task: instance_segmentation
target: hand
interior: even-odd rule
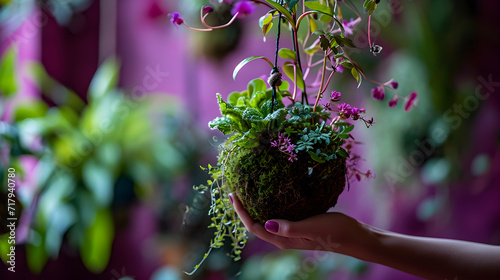
[[[231,201],[240,218],[248,231],[260,238],[275,245],[281,249],[291,249],[314,250],[329,251],[351,255],[353,250],[365,242],[367,232],[366,225],[348,216],[341,213],[325,213],[295,222],[279,219],[268,220],[265,225],[259,224],[252,219],[243,207],[241,203],[234,194],[230,194]]]

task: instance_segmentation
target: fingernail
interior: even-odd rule
[[[229,194],[229,198],[231,205],[233,205],[233,201],[232,194]]]
[[[273,221],[267,221],[265,224],[265,229],[270,232],[275,233],[277,233],[279,228],[279,224],[277,222]]]

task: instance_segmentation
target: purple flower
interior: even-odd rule
[[[349,118],[352,112],[352,109],[350,105],[346,103],[342,103],[342,104],[337,105],[338,111],[339,109],[339,114],[345,118]]]
[[[356,120],[360,118],[360,116],[361,110],[359,108],[353,107],[352,106],[351,112],[351,116],[353,120]]]
[[[394,98],[390,100],[388,104],[390,108],[392,108],[396,106],[398,101],[398,97],[396,95]]]
[[[383,86],[379,86],[375,88],[374,88],[371,90],[372,96],[374,99],[379,100],[383,100],[385,97],[385,90]]]
[[[291,153],[293,153],[295,148],[294,149],[294,145],[290,143],[290,144],[286,146],[286,152]]]
[[[398,88],[398,82],[394,81],[391,81],[390,83],[393,88],[396,89]]]
[[[340,100],[341,96],[341,92],[336,91],[332,91],[331,96],[331,101],[334,102],[338,102]]]
[[[341,73],[343,72],[345,68],[340,63],[345,60],[343,58],[339,58],[338,64],[336,65],[335,70],[337,72]]]
[[[358,181],[361,181],[361,177],[359,173],[356,173],[355,176]]]
[[[288,160],[291,162],[295,162],[293,161],[297,160],[297,154],[291,154]]]
[[[182,25],[184,22],[182,18],[181,18],[179,13],[178,12],[174,12],[172,15],[172,18],[170,20],[171,23],[175,25],[174,26]]]
[[[214,8],[210,6],[204,6],[203,8],[203,12],[206,13],[210,13],[214,11]]]
[[[412,105],[414,106],[416,105],[417,97],[417,93],[415,92],[411,92],[405,105],[405,111],[409,111],[411,109]]]
[[[346,36],[353,34],[353,28],[355,25],[356,24],[352,18],[351,18],[349,22],[348,22],[345,20],[342,21],[342,26],[344,27],[345,35]]]
[[[241,2],[237,2],[233,7],[231,12],[233,16],[234,15],[237,13],[238,13],[238,18],[244,18],[245,16],[250,14],[254,12],[255,11],[255,7],[252,2],[248,1],[239,1]]]

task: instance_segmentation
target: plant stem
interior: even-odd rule
[[[296,58],[299,70],[301,71],[297,73],[302,73],[302,69],[299,51],[298,38],[298,29],[296,28],[295,27],[292,31],[293,46],[293,50],[294,50],[296,54]],[[304,88],[302,92],[301,100],[303,104],[309,104],[307,97],[306,87],[305,84],[305,80],[304,82]],[[297,83],[298,82],[296,78],[295,83]],[[303,74],[301,78],[303,79]],[[293,16],[295,17],[295,13]]]
[[[325,54],[323,62],[322,73],[321,83],[317,96],[313,109],[313,112],[316,112],[316,109],[320,99],[322,95],[322,91],[324,84],[324,80],[326,69],[326,67],[327,55],[325,50]]]

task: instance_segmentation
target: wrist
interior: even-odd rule
[[[380,229],[358,221],[358,228],[355,232],[357,233],[350,238],[345,247],[348,250],[345,254],[364,261],[373,262],[377,262],[377,258],[378,254],[382,247],[382,242],[385,236],[386,236],[386,232]]]

